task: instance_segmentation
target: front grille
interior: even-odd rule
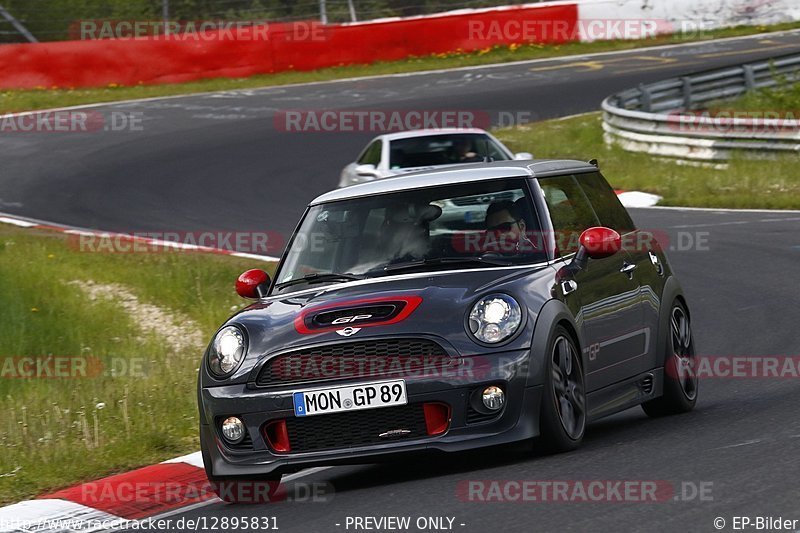
[[[469,404],[467,408],[466,419],[466,424],[472,424],[484,422],[495,419],[499,416],[501,411],[485,414],[479,412],[470,405]]]
[[[440,345],[432,341],[421,339],[380,339],[341,343],[303,349],[276,356],[265,362],[256,379],[256,385],[260,387],[272,387],[306,383],[366,378],[405,377],[436,375],[457,365],[459,359],[451,358]]]
[[[286,422],[292,453],[307,452],[346,448],[418,438],[427,436],[427,431],[422,403],[409,405],[304,417],[288,418]],[[381,437],[380,435],[394,430],[405,430],[409,432],[393,436]]]
[[[247,431],[244,438],[240,443],[234,444],[226,443],[229,448],[233,450],[242,451],[249,451],[253,449],[253,443],[249,431]]]

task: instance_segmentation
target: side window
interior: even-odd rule
[[[577,179],[599,218],[602,225],[615,230],[622,235],[635,230],[635,226],[628,213],[622,205],[611,187],[600,173],[592,173],[578,176]]]
[[[382,140],[376,140],[367,147],[357,162],[359,164],[371,164],[378,166],[381,158]]]
[[[600,225],[598,220],[584,193],[573,176],[560,176],[549,178],[542,178],[539,182],[544,193],[545,199],[556,235],[556,242],[562,255],[577,252],[579,245],[579,238],[581,233],[590,227]]]

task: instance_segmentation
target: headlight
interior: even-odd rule
[[[225,377],[231,374],[238,368],[242,361],[247,350],[246,340],[243,333],[239,328],[232,326],[226,326],[219,331],[213,341],[209,353],[209,367],[213,375],[217,377]]]
[[[482,342],[491,344],[498,343],[511,337],[518,329],[522,320],[521,308],[513,297],[503,294],[494,294],[483,298],[474,305],[470,313],[468,322],[469,330],[476,339]]]

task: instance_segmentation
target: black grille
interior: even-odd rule
[[[472,424],[484,422],[495,419],[499,416],[500,412],[496,412],[487,414],[481,413],[476,410],[470,405],[468,405],[467,410],[466,416],[466,420],[467,424]]]
[[[243,440],[239,443],[235,444],[227,444],[233,450],[249,451],[253,449],[253,443],[249,431],[247,431],[245,436]]]
[[[286,422],[292,453],[306,452],[354,447],[423,437],[427,436],[427,432],[422,404],[409,404],[409,405],[304,417],[288,418]],[[396,430],[405,430],[393,436],[382,437],[379,435]]]
[[[432,341],[421,339],[381,339],[341,343],[303,349],[277,356],[267,361],[260,371],[255,384],[260,387],[271,387],[305,383],[379,377],[406,377],[436,375],[457,365],[459,360],[448,355],[441,346]]]

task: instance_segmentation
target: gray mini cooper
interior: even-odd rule
[[[689,309],[679,284],[653,234],[637,229],[594,162],[539,160],[486,163],[406,175],[340,189],[318,197],[308,206],[272,278],[259,269],[246,272],[237,281],[238,294],[257,301],[228,320],[216,333],[205,354],[199,375],[200,436],[205,467],[212,486],[224,501],[258,501],[260,491],[244,483],[265,483],[273,491],[282,474],[313,466],[375,461],[407,452],[436,450],[450,452],[522,441],[557,453],[579,447],[588,422],[639,405],[652,417],[691,411],[698,392]]]

